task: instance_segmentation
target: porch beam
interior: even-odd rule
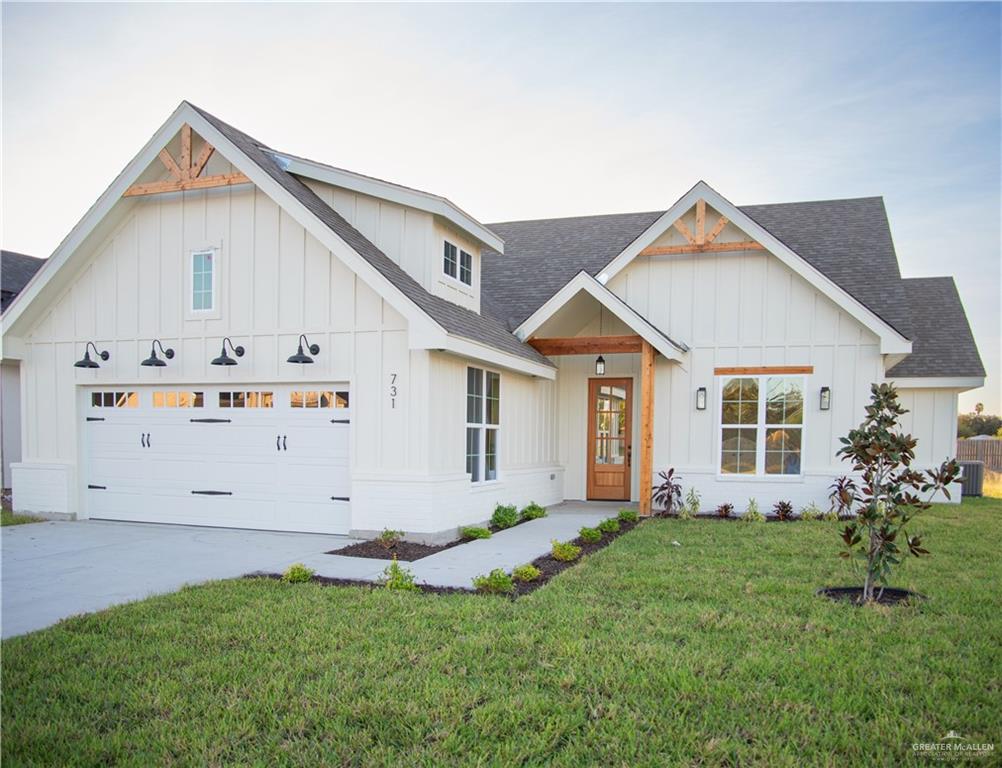
[[[134,185],[130,187],[123,193],[123,197],[141,196],[198,189],[204,189],[250,183],[250,179],[242,173],[234,173],[186,179],[178,181],[168,180]]]
[[[641,354],[641,393],[640,438],[639,497],[639,514],[644,517],[652,515],[653,434],[654,400],[655,350],[649,342],[643,340]]]
[[[638,335],[621,335],[619,336],[598,336],[530,339],[527,343],[542,354],[548,356],[629,353],[641,353],[644,345],[651,346]]]

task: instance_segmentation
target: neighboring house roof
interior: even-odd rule
[[[887,373],[887,378],[938,377],[985,377],[985,371],[967,318],[953,279],[949,277],[908,278],[902,281],[911,313],[913,333],[913,352]]]
[[[34,257],[12,251],[2,250],[0,254],[0,312],[5,311],[12,300],[17,296],[38,270],[45,263],[45,259]]]
[[[553,368],[553,363],[530,346],[519,340],[501,323],[491,317],[474,312],[430,293],[318,196],[296,176],[285,170],[276,158],[279,153],[192,104],[194,109],[241,151],[375,268],[392,284],[447,332]]]
[[[904,336],[910,337],[911,321],[882,198],[874,198],[747,206],[739,209]],[[484,252],[482,286],[492,297],[495,306],[505,307],[506,316],[498,318],[514,329],[582,269],[595,276],[663,214],[664,211],[487,224],[505,240],[505,253]],[[525,273],[533,274],[531,284],[526,286]]]

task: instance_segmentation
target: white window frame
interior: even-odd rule
[[[221,276],[221,249],[213,247],[206,247],[191,250],[188,257],[186,274],[187,308],[189,317],[196,319],[216,319],[220,317],[219,298],[219,287]],[[194,305],[194,264],[196,256],[204,255],[211,255],[212,269],[212,290],[211,295],[212,307],[207,309],[196,309]]]
[[[474,259],[472,252],[471,252],[459,247],[457,265],[457,275],[456,279],[463,285],[471,289],[473,285]],[[469,262],[470,283],[462,279],[463,269],[463,257],[464,255],[469,257]]]
[[[807,375],[777,373],[736,374],[716,375],[715,380],[716,395],[715,438],[714,442],[716,475],[717,479],[725,481],[785,482],[803,482],[805,475],[805,463],[808,407],[807,386]],[[798,427],[801,431],[800,470],[798,474],[766,474],[765,469],[765,447],[766,433],[769,428],[777,428],[785,425],[769,425],[765,423],[767,382],[768,378],[799,379],[804,398],[802,423]],[[754,474],[726,473],[722,472],[723,456],[723,429],[739,425],[723,425],[722,418],[723,393],[725,381],[735,378],[750,378],[757,379],[759,384],[759,394],[757,406],[756,435],[756,470]]]
[[[460,251],[458,246],[447,239],[443,239],[442,264],[442,274],[446,277],[450,278],[458,282]],[[446,268],[445,251],[447,246],[451,246],[455,251],[455,264],[456,274],[450,274]]]
[[[466,472],[472,484],[476,486],[500,482],[501,477],[500,454],[501,398],[501,372],[494,370],[468,364],[464,379],[463,402],[465,425],[463,432],[463,441],[464,471],[466,471],[467,451],[467,433],[469,429],[478,429],[478,479],[474,481],[472,473]],[[479,371],[481,381],[482,403],[481,422],[472,422],[468,420],[469,411],[469,370]],[[498,399],[498,424],[487,424],[487,374],[497,375]],[[486,479],[486,467],[487,463],[486,448],[488,429],[495,432],[495,477],[490,479]]]

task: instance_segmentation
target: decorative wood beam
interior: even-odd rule
[[[705,242],[708,244],[713,242],[729,222],[728,218],[724,216],[721,216],[717,223],[706,237]]]
[[[705,229],[706,203],[704,199],[700,198],[696,204],[696,231],[695,240],[698,245],[703,245],[705,242]]]
[[[709,252],[720,252],[750,250],[765,250],[762,245],[754,241],[744,241],[740,242],[718,243],[706,243],[702,245],[691,245],[656,247],[648,247],[639,252],[639,256],[654,256]]]
[[[159,154],[159,158],[175,180],[180,181],[183,179],[184,175],[181,169],[177,164],[166,148],[163,148]]]
[[[655,351],[652,345],[644,339],[642,343],[641,360],[641,390],[639,487],[638,491],[640,515],[645,517],[652,515],[652,497],[653,443]]]
[[[193,164],[191,170],[191,178],[198,178],[214,151],[214,147],[207,142],[205,142],[201,151],[197,159]]]
[[[182,170],[183,178],[190,178],[191,168],[191,128],[186,122],[181,129],[181,149],[179,166]]]
[[[766,375],[773,374],[777,375],[788,374],[812,374],[814,370],[813,366],[761,366],[757,367],[719,367],[714,369],[714,375],[731,375],[735,376],[748,375]]]
[[[605,336],[546,338],[531,339],[527,342],[544,356],[597,354],[637,353],[642,351],[643,339],[638,335],[622,335],[618,336]]]
[[[139,196],[181,191],[236,185],[237,184],[251,183],[250,179],[241,173],[231,173],[183,180],[179,181],[169,180],[133,185],[124,193],[123,197]]]
[[[684,236],[691,245],[696,245],[696,240],[688,228],[682,220],[678,219],[673,224],[674,228]]]

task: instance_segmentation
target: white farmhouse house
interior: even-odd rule
[[[826,505],[829,483],[848,469],[836,460],[838,438],[861,420],[871,383],[893,379],[910,411],[904,426],[918,436],[920,464],[935,464],[954,453],[958,393],[982,385],[985,373],[951,278],[901,279],[881,198],[737,207],[700,181],[665,211],[484,225],[444,198],[273,150],[185,101],[92,207],[2,317],[3,356],[21,362],[23,460],[12,467],[15,510],[49,515],[365,535],[390,527],[427,541],[452,538],[458,526],[485,520],[496,503],[553,503],[566,499],[634,500],[648,513],[653,472],[672,467],[702,494],[704,507],[756,498],[765,509],[777,500]]]

